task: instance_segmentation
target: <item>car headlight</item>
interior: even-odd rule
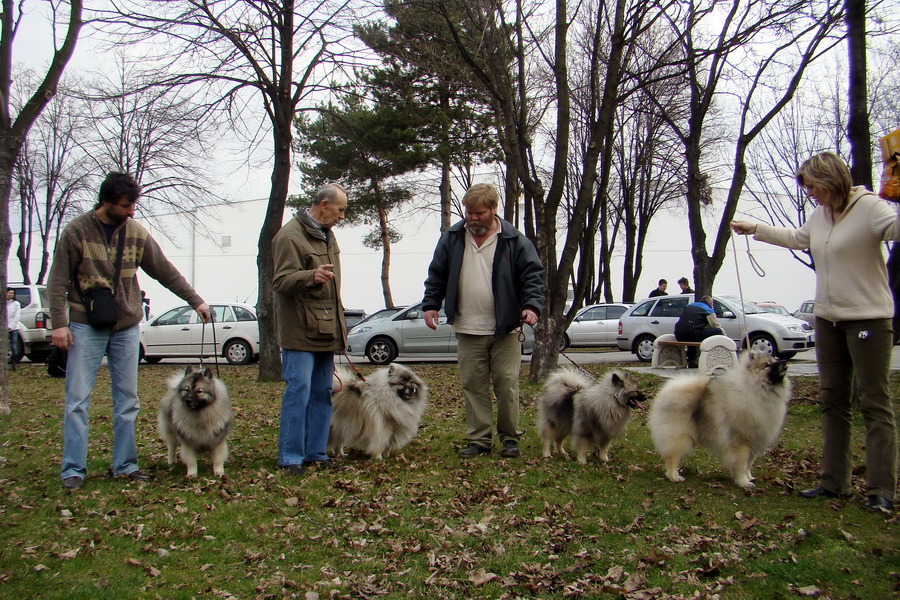
[[[348,335],[358,335],[367,332],[373,328],[370,326],[361,326],[363,327],[354,328],[349,331]]]
[[[787,331],[797,332],[801,332],[804,330],[803,326],[798,324],[799,325],[790,325],[786,326]]]

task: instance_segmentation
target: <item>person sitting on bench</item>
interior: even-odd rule
[[[709,296],[703,296],[700,301],[690,303],[684,308],[680,317],[675,326],[674,335],[678,341],[689,342],[700,342],[714,335],[724,335],[724,331],[717,319],[713,307],[713,299]],[[698,367],[698,347],[688,346],[686,350],[689,369]]]

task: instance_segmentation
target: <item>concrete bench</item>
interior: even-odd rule
[[[655,339],[651,367],[656,368],[671,366],[678,368],[688,368],[686,347],[699,347],[700,353],[698,364],[699,371],[709,375],[713,375],[737,365],[736,344],[730,337],[722,335],[712,336],[700,342],[688,342],[678,341],[673,334],[664,334]]]

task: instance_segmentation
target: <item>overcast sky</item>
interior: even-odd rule
[[[718,275],[714,291],[719,294],[738,294],[742,287],[745,300],[772,300],[783,304],[792,311],[814,295],[814,274],[791,257],[788,251],[750,240],[750,250],[765,271],[765,277],[758,276],[750,266],[745,239],[736,238],[737,261],[729,249],[729,258]],[[670,292],[677,289],[675,282],[681,275],[693,280],[689,233],[685,215],[677,210],[660,215],[653,223],[644,253],[644,270],[638,286],[638,298],[642,298],[654,288],[659,277],[670,281]],[[408,304],[420,301],[428,263],[439,233],[436,217],[424,214],[407,214],[395,224],[404,234],[404,239],[393,247],[395,255],[391,279],[396,304]],[[362,308],[371,312],[383,306],[380,283],[380,253],[364,247],[360,241],[365,232],[362,228],[343,229],[337,231],[342,249],[344,274],[344,303],[347,308]],[[44,68],[50,59],[52,46],[49,40],[46,17],[35,11],[26,15],[14,49],[14,61],[39,69]],[[222,194],[237,200],[248,200],[268,197],[271,170],[269,163],[257,168],[245,168],[222,176]],[[80,39],[69,68],[71,73],[88,76],[91,70],[106,63],[89,37]],[[234,300],[247,295],[224,280],[220,285],[211,280],[200,293],[209,299]],[[156,297],[155,308],[162,309],[180,302],[162,289],[154,290],[154,281],[146,284],[151,297]],[[248,273],[236,273],[229,279],[255,284],[255,258],[251,257]],[[181,244],[166,248],[174,262],[187,261],[185,246]],[[738,207],[739,217],[756,218],[753,204],[748,202]],[[226,147],[219,164],[234,163],[236,149]],[[10,265],[10,281],[18,278],[20,269],[12,251]],[[617,301],[621,299],[621,274],[613,279]],[[46,4],[29,2],[25,7],[43,10]],[[707,231],[714,232],[717,221],[711,214]],[[290,193],[299,193],[296,176],[290,186]],[[257,240],[259,229],[242,233]],[[255,286],[249,303],[255,303]]]

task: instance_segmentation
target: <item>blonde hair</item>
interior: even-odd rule
[[[499,196],[498,192],[494,186],[489,184],[475,184],[468,189],[463,198],[462,202],[466,208],[470,208],[485,207],[491,209],[497,209],[499,202]]]
[[[814,186],[824,190],[829,197],[829,204],[836,209],[843,209],[847,204],[852,186],[852,180],[849,168],[837,155],[831,152],[823,152],[808,159],[802,163],[795,176],[797,183],[802,186]]]

